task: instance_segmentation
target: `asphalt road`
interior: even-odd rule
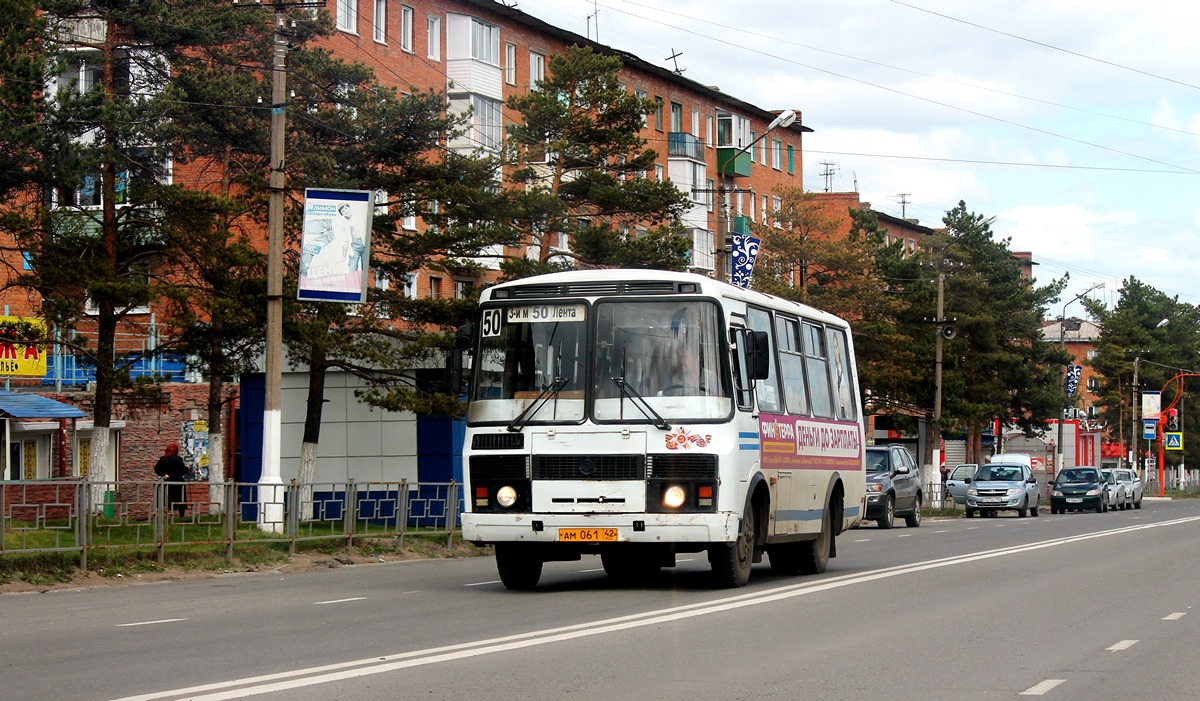
[[[1147,501],[1142,510],[1017,518],[926,520],[919,529],[862,527],[839,537],[839,556],[822,576],[789,578],[772,575],[766,562],[755,567],[749,586],[738,590],[711,590],[704,556],[695,556],[644,585],[616,586],[602,572],[598,559],[548,564],[538,592],[509,592],[499,585],[491,558],[375,564],[296,574],[238,574],[191,581],[0,597],[0,699],[351,699],[367,701],[421,699],[872,699],[1200,699],[1192,667],[1199,631],[1200,501]]]

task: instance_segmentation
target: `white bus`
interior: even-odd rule
[[[556,273],[495,285],[482,293],[478,322],[461,343],[471,354],[464,462],[465,504],[461,522],[465,540],[494,545],[500,578],[509,589],[536,588],[545,561],[578,560],[583,553],[599,554],[606,574],[623,578],[647,577],[675,564],[676,553],[706,552],[718,586],[744,586],[753,565],[767,553],[772,571],[790,574],[823,572],[836,552],[834,537],[863,518],[865,494],[864,435],[851,331],[846,321],[816,309],[693,274],[645,270],[602,270]]]

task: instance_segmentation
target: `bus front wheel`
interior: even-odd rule
[[[757,526],[755,508],[751,503],[748,507],[741,521],[737,540],[732,543],[720,543],[709,546],[708,557],[717,584],[722,587],[733,588],[744,586],[748,581],[754,558],[756,531]]]
[[[505,587],[511,590],[532,590],[537,586],[543,567],[543,560],[528,545],[515,543],[497,543],[495,547],[495,554],[499,576]]]

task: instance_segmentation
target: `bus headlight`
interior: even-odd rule
[[[663,493],[663,505],[671,509],[676,509],[683,505],[686,501],[687,495],[685,490],[682,486],[676,485],[670,485]]]
[[[497,490],[495,499],[499,505],[504,508],[510,508],[516,503],[518,495],[516,489],[510,486],[503,486]]]

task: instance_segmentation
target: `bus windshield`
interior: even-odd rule
[[[577,423],[585,419],[589,401],[596,421],[660,424],[664,421],[728,419],[732,411],[730,380],[722,364],[721,323],[717,305],[711,301],[617,301],[601,301],[591,308],[582,303],[541,303],[485,308],[480,319],[480,345],[470,389],[469,422],[510,423],[514,431],[526,424]],[[587,384],[588,356],[594,359],[592,382]],[[595,328],[595,338],[589,338],[590,328]]]
[[[594,391],[595,403],[593,414],[598,421],[654,421],[642,413],[621,390],[623,383],[666,421],[725,419],[732,410],[730,386],[721,363],[721,323],[716,305],[710,301],[691,300],[687,301],[615,301],[598,303],[595,308],[596,322]]]

